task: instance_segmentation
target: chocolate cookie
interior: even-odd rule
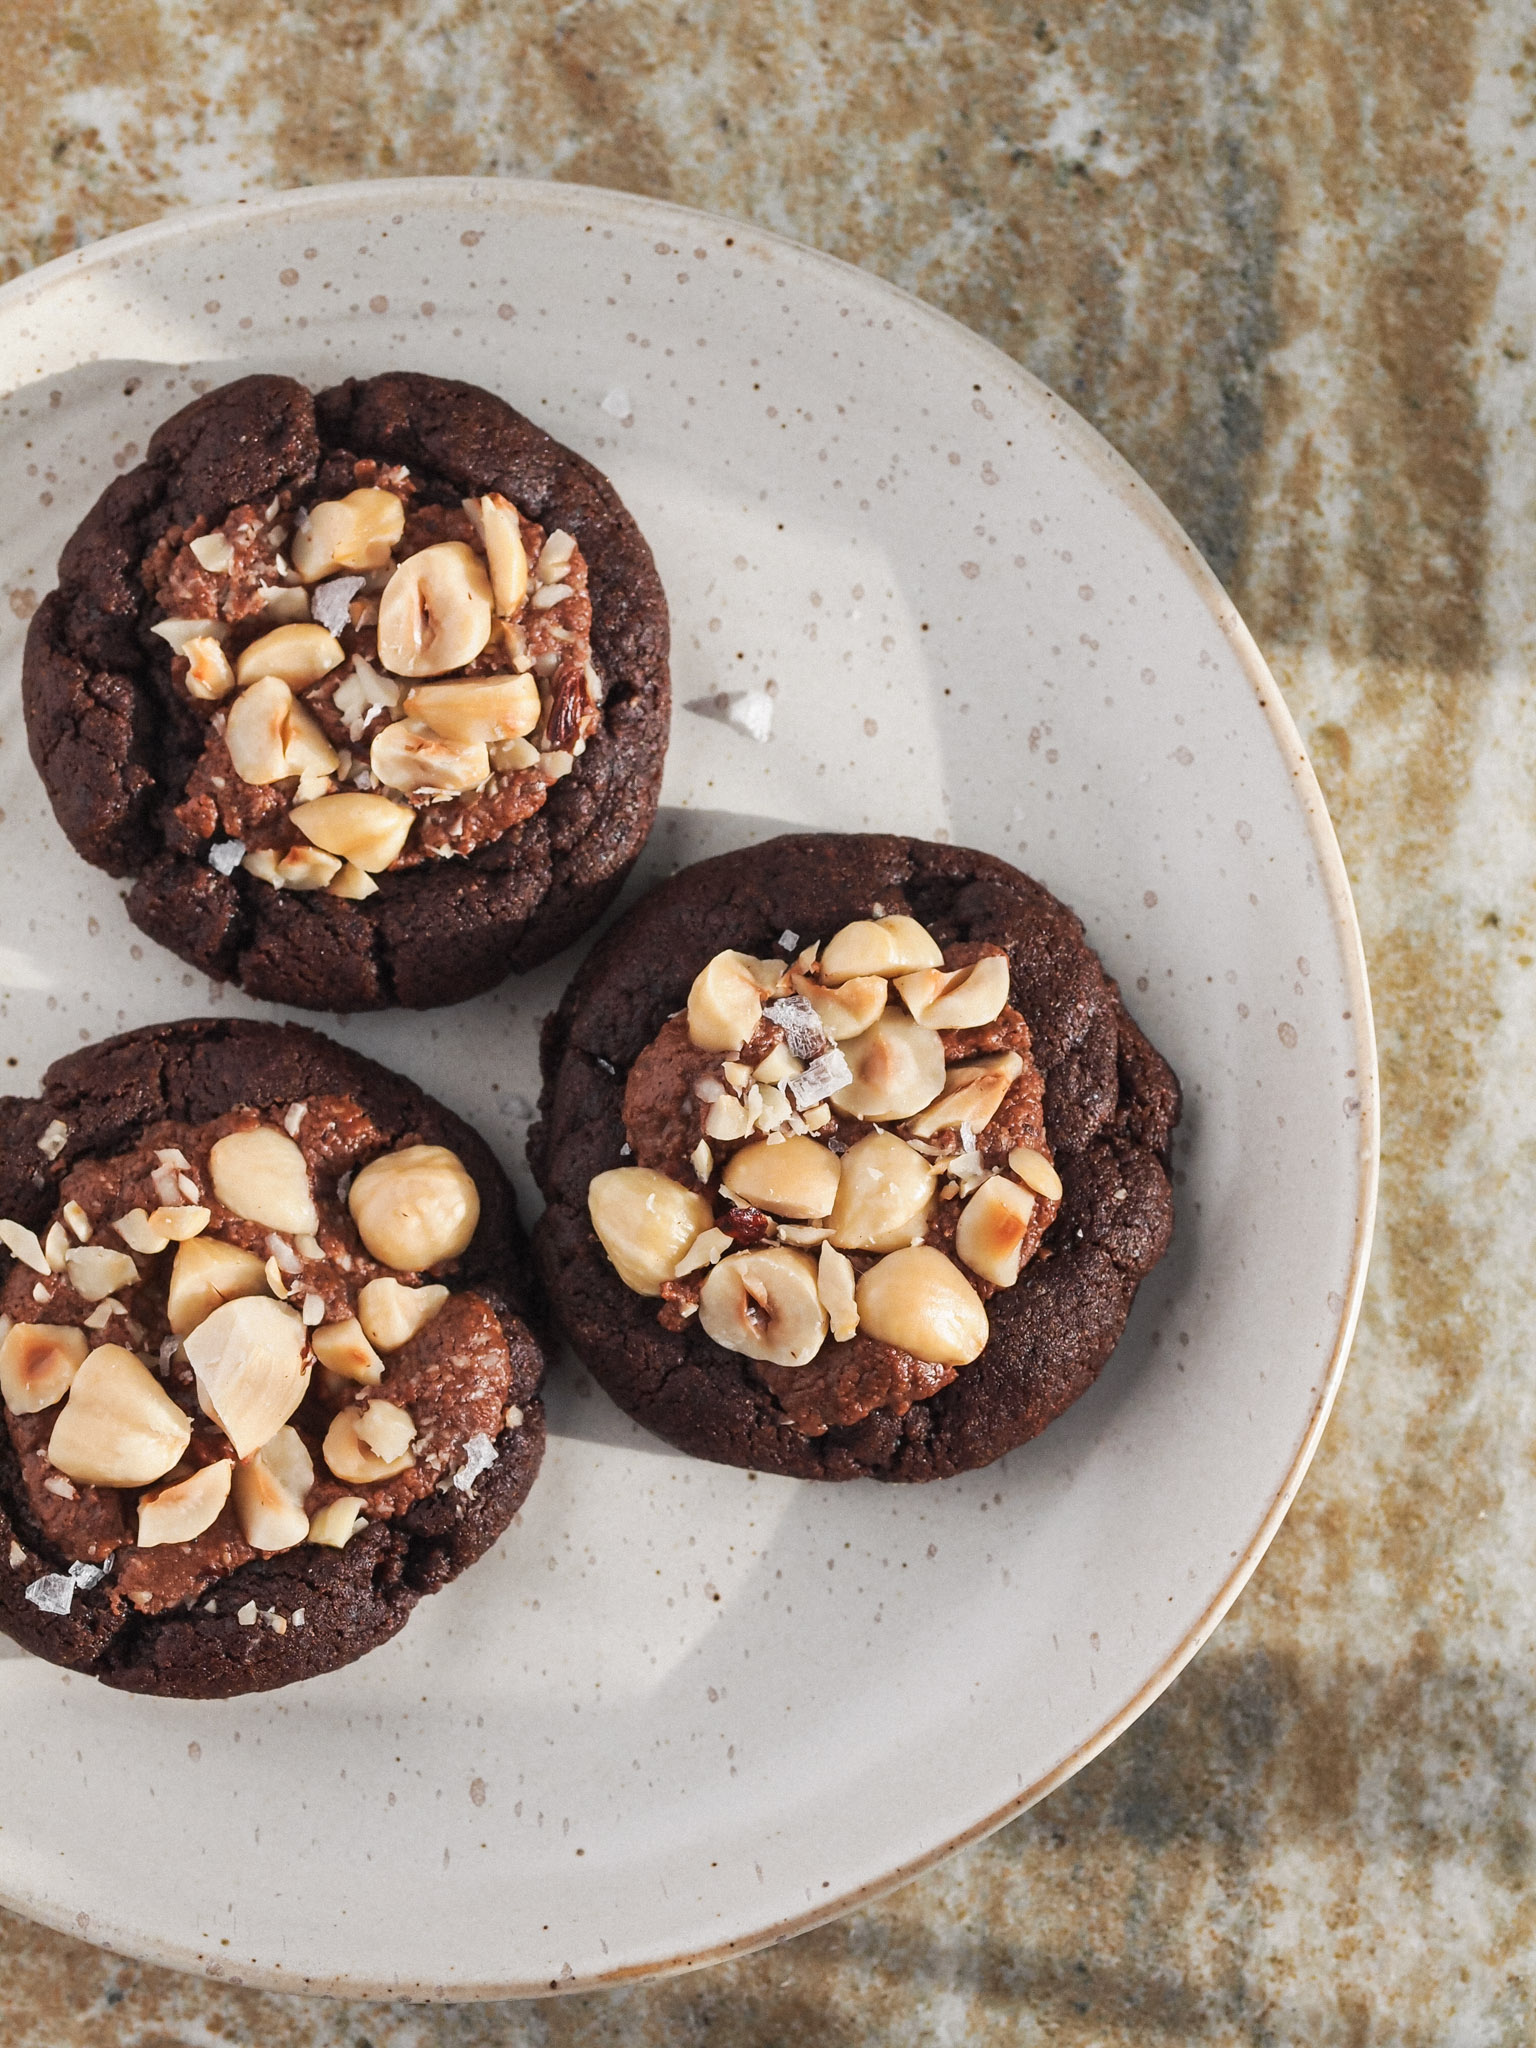
[[[1173,1224],[1168,1154],[1181,1103],[1176,1077],[1133,1022],[1071,913],[1036,882],[987,853],[887,836],[799,834],[690,867],[646,897],[594,950],[544,1029],[541,1113],[528,1154],[549,1206],[535,1231],[535,1257],[563,1333],[620,1407],[680,1449],[717,1461],[805,1478],[928,1481],[983,1466],[1040,1432],[1093,1382],[1119,1338],[1138,1285],[1166,1250]]]
[[[543,1455],[542,1355],[524,1320],[527,1254],[510,1187],[488,1148],[466,1125],[403,1078],[305,1028],[199,1020],[139,1029],[55,1062],[39,1099],[0,1098],[0,1630],[43,1657],[128,1691],[215,1698],[275,1687],[340,1667],[394,1635],[422,1595],[438,1590],[496,1542],[527,1495]]]
[[[31,751],[63,829],[81,856],[112,874],[137,876],[128,911],[139,927],[192,965],[266,1000],[337,1012],[456,1002],[547,959],[591,926],[618,891],[654,820],[669,722],[667,608],[649,548],[604,476],[488,391],[423,375],[397,372],[313,394],[290,378],[251,375],[205,395],[156,430],[143,463],[110,484],[61,554],[58,585],[32,618],[23,667],[23,701]]]

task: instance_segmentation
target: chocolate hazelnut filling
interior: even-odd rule
[[[507,1424],[511,1358],[497,1314],[478,1293],[453,1290],[453,1273],[475,1230],[480,1199],[463,1165],[445,1147],[388,1143],[349,1096],[317,1095],[276,1112],[239,1108],[204,1124],[156,1124],[130,1153],[78,1163],[62,1180],[58,1212],[43,1234],[0,1222],[15,1263],[0,1294],[0,1392],[27,1508],[43,1540],[72,1561],[75,1584],[108,1570],[111,1603],[151,1614],[211,1595],[239,1565],[311,1542],[342,1547],[364,1523],[396,1518],[433,1491],[472,1487]],[[56,1597],[53,1574],[28,1590],[41,1606]]]
[[[941,947],[910,917],[876,917],[850,925],[789,961],[720,953],[695,978],[686,1011],[671,1018],[635,1061],[625,1087],[624,1116],[630,1161],[593,1178],[588,1208],[597,1237],[628,1287],[659,1299],[658,1320],[675,1331],[696,1316],[713,1341],[748,1358],[796,1431],[815,1437],[881,1410],[899,1416],[949,1383],[987,1346],[986,1301],[1035,1258],[1062,1200],[1044,1124],[1043,1087],[1024,1018],[1011,1007],[1008,955],[990,943]]]
[[[323,890],[357,901],[377,891],[377,874],[468,854],[507,835],[538,811],[601,726],[603,687],[591,661],[592,612],[585,559],[569,533],[545,530],[497,493],[442,504],[407,469],[332,453],[311,493],[233,507],[219,526],[171,527],[143,562],[142,578],[160,614],[149,630],[170,648],[170,684],[191,735],[184,786],[169,808],[166,845],[230,873],[237,865],[276,889]]]

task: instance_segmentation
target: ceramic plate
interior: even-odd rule
[[[352,1669],[274,1695],[207,1705],[128,1698],[15,1653],[0,1663],[0,1898],[25,1913],[124,1951],[251,1983],[357,1994],[474,1997],[572,1988],[706,1962],[823,1920],[1016,1814],[1110,1741],[1192,1655],[1255,1565],[1301,1479],[1339,1378],[1362,1282],[1374,1186],[1375,1112],[1368,996],[1346,877],[1299,739],[1248,635],[1182,533],[1129,469],[1061,401],[972,334],[869,276],[741,225],[623,196],[558,185],[423,180],[316,190],[177,216],[48,265],[0,291],[0,691],[0,972],[7,1085],[31,1091],[51,1057],[130,1025],[209,1011],[269,1014],[190,974],[127,924],[119,885],[80,864],[58,831],[24,751],[17,684],[23,625],[70,529],[166,414],[215,382],[266,369],[313,383],[409,366],[488,384],[607,471],[653,543],[673,611],[677,714],[648,875],[789,828],[882,828],[978,845],[1022,865],[1068,901],[1185,1086],[1176,1237],[1098,1386],[1038,1441],[968,1479],[918,1488],[803,1485],[685,1461],[634,1428],[567,1360],[554,1374],[551,1452],[525,1511],[493,1555]],[[576,963],[575,955],[455,1010],[315,1022],[422,1083],[489,1133],[534,1211],[522,1146],[536,1091],[536,1028]]]

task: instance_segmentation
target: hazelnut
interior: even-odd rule
[[[305,1157],[295,1141],[273,1126],[264,1124],[230,1133],[215,1142],[209,1152],[209,1172],[217,1199],[236,1216],[276,1230],[297,1233],[314,1233],[320,1225]]]
[[[753,1118],[744,1103],[729,1095],[722,1095],[709,1105],[704,1124],[705,1135],[718,1141],[730,1142],[747,1136],[753,1127]]]
[[[480,558],[463,542],[442,542],[415,553],[397,568],[380,597],[377,632],[380,661],[394,674],[410,678],[438,675],[469,663],[486,647],[492,629],[491,586]]]
[[[346,657],[340,642],[323,626],[309,621],[282,625],[250,642],[236,657],[236,680],[243,689],[261,679],[278,679],[293,689],[306,687],[332,672]]]
[[[358,1318],[369,1343],[380,1353],[399,1349],[436,1316],[450,1295],[447,1286],[407,1287],[394,1278],[380,1277],[365,1284],[358,1296]]]
[[[196,1376],[200,1407],[226,1434],[241,1460],[268,1442],[300,1404],[309,1385],[310,1369],[303,1356],[306,1330],[298,1312],[268,1296],[252,1296],[232,1300],[217,1308],[184,1338],[185,1354]]]
[[[827,1313],[833,1340],[840,1342],[850,1341],[857,1332],[859,1324],[854,1269],[850,1261],[829,1242],[820,1247],[817,1272],[818,1297]]]
[[[395,1476],[415,1463],[410,1447],[415,1435],[415,1424],[408,1411],[394,1403],[376,1399],[362,1407],[350,1406],[337,1412],[324,1438],[323,1455],[332,1474],[344,1483],[369,1484]]]
[[[375,779],[384,786],[408,793],[444,792],[461,793],[478,788],[490,775],[490,761],[484,741],[460,742],[446,739],[408,719],[387,724],[373,740],[368,758]]]
[[[714,1226],[700,1233],[676,1266],[674,1277],[681,1278],[692,1272],[717,1263],[721,1257],[731,1250],[734,1240],[725,1232]]]
[[[833,1242],[844,1249],[885,1252],[907,1245],[922,1234],[935,1183],[934,1169],[926,1159],[895,1135],[884,1131],[870,1134],[850,1148],[842,1158],[839,1185],[831,1213]]]
[[[291,821],[314,844],[370,874],[386,870],[401,852],[415,819],[412,809],[379,794],[342,792],[323,796],[294,806],[289,814]]]
[[[786,1043],[780,1042],[756,1068],[749,1071],[737,1065],[736,1071],[744,1075],[745,1079],[737,1085],[744,1089],[750,1079],[764,1086],[777,1086],[804,1070],[801,1061],[791,1054]],[[725,1069],[727,1081],[733,1081],[732,1067],[729,1063]]]
[[[124,1487],[147,1485],[164,1475],[180,1460],[191,1438],[191,1422],[132,1351],[107,1343],[90,1352],[79,1366],[49,1442],[48,1461],[60,1472],[80,1483]]]
[[[254,1253],[213,1238],[198,1235],[179,1247],[172,1265],[167,1301],[167,1315],[172,1333],[183,1338],[224,1302],[264,1292],[266,1284],[264,1264]]]
[[[982,1131],[996,1113],[1023,1067],[1022,1058],[1011,1050],[951,1066],[945,1075],[942,1094],[921,1114],[912,1117],[907,1127],[911,1136],[925,1139],[941,1131],[967,1125],[973,1131]]]
[[[8,1409],[17,1414],[39,1413],[65,1397],[90,1346],[84,1330],[71,1326],[36,1323],[15,1323],[0,1344],[0,1392]]]
[[[1012,1181],[997,1176],[986,1181],[966,1203],[956,1228],[955,1253],[975,1274],[1001,1288],[1012,1287],[1018,1279],[1022,1248],[1035,1208],[1035,1195]]]
[[[699,1300],[699,1321],[709,1337],[724,1348],[764,1363],[792,1366],[806,1365],[817,1355],[827,1333],[827,1317],[818,1293],[816,1267],[805,1253],[781,1246],[735,1254],[713,1267],[703,1285]]]
[[[380,1262],[403,1271],[417,1271],[460,1256],[470,1243],[479,1219],[480,1199],[474,1182],[458,1157],[447,1147],[417,1144],[379,1156],[355,1175],[348,1197],[348,1207],[368,1253]]]
[[[155,1493],[140,1496],[136,1540],[139,1549],[191,1541],[203,1533],[217,1520],[230,1494],[233,1461],[225,1458],[201,1467],[188,1477]]]
[[[165,1250],[169,1242],[168,1236],[153,1226],[144,1208],[135,1208],[113,1222],[111,1227],[131,1250],[145,1256],[153,1256]]]
[[[513,616],[523,603],[529,584],[529,566],[521,532],[521,524],[515,507],[501,494],[491,492],[477,501],[482,533],[489,568],[496,614],[504,619]]]
[[[207,1207],[197,1204],[180,1204],[158,1207],[149,1215],[148,1222],[151,1230],[165,1238],[169,1242],[183,1243],[199,1235],[207,1228],[211,1213]]]
[[[338,767],[338,757],[311,712],[293,694],[286,682],[274,677],[262,677],[241,694],[230,709],[223,736],[236,772],[245,783],[260,787],[294,776],[329,776]]]
[[[689,1040],[700,1049],[734,1053],[754,1034],[760,1021],[764,995],[773,993],[783,975],[782,963],[760,961],[742,953],[728,950],[715,955],[699,973],[691,986],[687,1006]]]
[[[350,861],[340,864],[339,870],[327,886],[329,893],[344,900],[355,901],[365,900],[378,892],[379,886],[366,871]]]
[[[306,1446],[296,1430],[286,1425],[235,1469],[233,1480],[234,1511],[243,1537],[255,1549],[271,1553],[285,1550],[309,1538],[309,1518],[302,1504],[314,1482],[314,1468]]]
[[[138,1268],[130,1255],[101,1245],[92,1244],[68,1249],[64,1255],[69,1286],[86,1301],[98,1302],[135,1285],[139,1278]]]
[[[878,976],[861,976],[846,980],[835,991],[795,971],[791,976],[792,986],[813,1008],[826,1036],[835,1043],[857,1036],[871,1027],[884,1011],[889,993],[889,982]]]
[[[273,886],[302,892],[327,888],[340,871],[342,864],[337,858],[312,847],[294,847],[280,857],[269,849],[261,849],[247,856],[241,864],[244,870]]]
[[[792,1220],[807,1221],[830,1214],[839,1189],[839,1162],[837,1156],[813,1138],[794,1135],[781,1143],[755,1142],[734,1153],[721,1177],[721,1186],[740,1203]]]
[[[591,1223],[606,1253],[625,1285],[641,1295],[659,1296],[663,1282],[672,1278],[680,1257],[712,1223],[712,1206],[707,1198],[648,1168],[617,1168],[596,1175],[589,1185],[588,1204]]]
[[[946,1071],[943,1044],[937,1032],[916,1023],[893,1010],[883,1014],[869,1030],[843,1042],[839,1048],[854,1078],[832,1095],[835,1109],[865,1120],[893,1120],[912,1116],[933,1101],[944,1087]]]
[[[288,552],[294,568],[307,585],[342,570],[367,571],[386,567],[403,532],[404,504],[393,492],[363,486],[336,500],[321,501],[300,518]]]
[[[925,928],[910,916],[894,915],[872,920],[860,920],[842,927],[826,945],[821,960],[823,978],[834,987],[851,979],[869,976],[893,977],[924,968],[942,966],[942,951]]]
[[[1010,990],[1010,969],[1007,957],[987,954],[970,966],[951,972],[931,967],[898,977],[894,985],[914,1019],[933,1028],[960,1030],[979,1027],[994,1022],[1008,1001]]]
[[[344,1496],[329,1503],[309,1519],[308,1541],[328,1547],[344,1548],[362,1521],[366,1502],[354,1497]]]
[[[538,686],[531,675],[509,674],[458,682],[419,685],[407,692],[402,706],[408,718],[421,722],[442,739],[463,744],[502,743],[526,735],[536,728],[542,715]]]
[[[984,1349],[990,1332],[985,1307],[955,1264],[935,1247],[924,1245],[891,1252],[869,1269],[857,1283],[856,1300],[864,1333],[928,1362],[957,1366],[972,1362]]]
[[[1063,1186],[1056,1169],[1045,1155],[1030,1147],[1021,1146],[1013,1149],[1008,1156],[1008,1165],[1025,1185],[1047,1200],[1059,1204],[1063,1197]]]
[[[493,768],[499,773],[518,772],[538,765],[541,757],[527,739],[515,738],[502,742],[492,743],[488,748]]]
[[[330,1371],[352,1382],[375,1385],[383,1378],[383,1362],[366,1335],[358,1318],[350,1317],[341,1321],[319,1324],[311,1334],[311,1346],[318,1361]]]
[[[235,674],[219,641],[210,635],[201,634],[191,637],[181,649],[189,664],[184,684],[190,696],[201,701],[219,701],[235,687]]]

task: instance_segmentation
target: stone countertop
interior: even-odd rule
[[[1526,246],[1536,189],[1536,37],[1516,0],[1094,4],[763,7],[342,0],[285,9],[39,1],[8,16],[0,253],[7,273],[180,205],[295,184],[417,172],[546,176],[620,186],[752,219],[887,275],[993,339],[1079,407],[1150,480],[1216,566],[1274,667],[1320,772],[1356,888],[1378,1007],[1385,1119],[1383,1205],[1366,1313],[1333,1422],[1292,1516],[1231,1616],[1181,1680],[1109,1753],[1005,1831],[835,1926],[699,1977],[532,2006],[368,2007],[242,1991],[132,1963],[0,1915],[0,2031],[11,2048],[162,2048],[218,2040],[281,2048],[470,2048],[483,2044],[1025,2043],[1501,2044],[1536,2034],[1532,1614],[1524,1548],[1536,1533],[1533,1377],[1521,1369],[1530,1310],[1534,1115],[1521,1067],[1533,1040],[1536,565],[1522,529],[1536,499],[1536,270]]]

